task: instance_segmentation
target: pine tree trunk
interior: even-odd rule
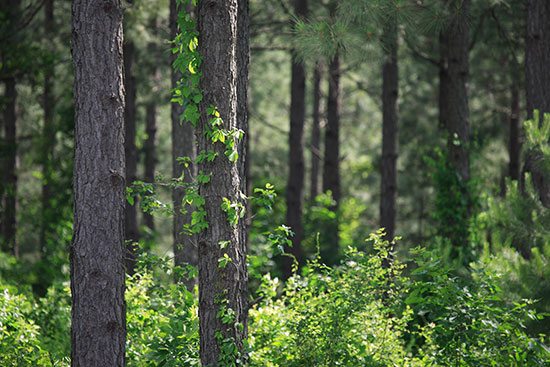
[[[383,90],[382,94],[383,112],[383,125],[381,175],[380,223],[381,227],[385,228],[385,239],[392,241],[395,235],[396,211],[397,189],[397,169],[398,147],[398,75],[397,52],[397,24],[394,19],[393,22],[386,25],[383,37],[383,47],[385,48],[386,58],[383,67]]]
[[[4,136],[5,156],[3,157],[4,163],[4,184],[3,210],[2,231],[3,241],[5,245],[5,250],[10,251],[15,257],[19,257],[19,248],[16,236],[16,218],[17,210],[16,199],[18,179],[16,171],[17,167],[17,142],[16,138],[17,126],[16,104],[17,100],[16,79],[10,76],[5,79],[5,87]]]
[[[75,116],[74,209],[73,241],[70,250],[72,309],[71,340],[71,366],[76,367],[121,367],[125,366],[126,322],[124,257],[125,253],[124,233],[125,173],[124,129],[124,113],[122,4],[120,0],[74,0],[72,5],[73,17],[73,45]]]
[[[244,203],[240,195],[241,186],[242,156],[234,163],[227,159],[224,145],[219,142],[213,144],[204,133],[197,133],[198,149],[207,151],[212,150],[219,154],[212,162],[199,163],[199,170],[213,173],[209,183],[201,184],[199,192],[205,201],[206,218],[209,226],[199,234],[199,311],[200,357],[202,365],[218,366],[223,341],[215,336],[218,332],[223,339],[232,338],[238,350],[243,352],[243,340],[247,333],[245,328],[241,330],[236,324],[242,324],[246,328],[247,304],[247,287],[246,246],[242,241],[242,227],[230,223],[226,214],[222,209],[223,198],[227,198],[231,203]],[[205,131],[212,116],[207,115],[207,111],[210,106],[216,106],[223,121],[223,128],[229,130],[238,128],[238,87],[237,34],[238,5],[237,0],[207,0],[198,3],[199,51],[202,57],[200,88],[203,92],[203,99],[198,106],[201,116],[198,123],[198,132]],[[224,324],[217,315],[222,305],[234,311],[236,317],[228,324]],[[219,259],[224,258],[224,253],[232,260],[224,267],[220,265]],[[227,243],[225,249],[219,243]]]
[[[458,194],[468,199],[467,184],[470,178],[469,141],[469,107],[467,86],[469,70],[469,25],[468,21],[469,11],[469,0],[446,0],[447,5],[451,14],[451,21],[440,33],[440,67],[439,74],[440,78],[439,101],[440,125],[446,129],[447,135],[447,146],[450,164],[456,171],[461,181],[462,192]],[[457,249],[466,246],[468,242],[464,234],[464,227],[465,220],[459,221],[452,219],[452,223],[446,223],[445,228],[451,229],[444,229],[442,235],[450,239],[455,249],[453,256],[458,256]],[[458,202],[458,198],[454,197],[457,193],[450,189],[449,194],[454,202]],[[466,209],[467,215],[469,215],[470,207],[468,202]]]
[[[144,180],[149,183],[154,182],[155,178],[156,156],[156,143],[157,121],[157,107],[155,102],[151,101],[146,106],[146,130],[147,138],[144,143],[144,153],[145,157],[144,168]],[[148,213],[143,213],[144,224],[153,232],[155,231],[155,227],[153,215]],[[153,74],[156,75],[154,79],[158,81],[157,77],[160,77],[157,67]]]
[[[311,141],[311,170],[310,193],[310,201],[314,202],[315,198],[319,195],[320,189],[320,182],[319,182],[321,158],[321,97],[322,99],[321,90],[322,67],[319,63],[315,65],[313,81],[313,117]]]
[[[290,226],[295,235],[292,238],[292,246],[286,250],[295,257],[299,264],[303,263],[303,256],[301,244],[302,238],[303,186],[304,188],[304,137],[303,133],[305,116],[305,69],[304,65],[300,63],[295,52],[296,51],[292,51],[291,58],[291,90],[290,113],[289,150],[289,171],[287,185],[286,203],[287,207],[286,218],[286,224]],[[307,0],[294,0],[295,13],[298,18],[305,18],[307,15]],[[286,278],[290,277],[291,271],[292,259],[285,256],[284,274]]]
[[[512,180],[519,180],[520,176],[520,161],[521,153],[520,130],[520,124],[519,120],[520,116],[520,105],[519,84],[513,83],[511,87],[510,115],[509,118],[510,123],[509,138],[509,156],[510,160],[509,165],[509,175]]]
[[[1,184],[2,188],[1,197],[2,210],[0,222],[3,250],[12,253],[15,257],[19,257],[19,248],[16,235],[17,195],[18,178],[17,173],[17,101],[18,95],[16,87],[17,82],[15,75],[16,61],[15,48],[18,41],[18,27],[21,7],[20,0],[7,0],[2,3],[0,9],[8,21],[8,25],[4,28],[5,32],[0,54],[5,76],[3,80],[5,86],[3,102],[4,113],[3,120],[4,135],[2,145],[1,157],[3,182]]]
[[[55,99],[53,90],[54,86],[53,83],[55,76],[53,63],[49,63],[45,66],[44,75],[44,89],[43,104],[44,114],[42,158],[42,169],[43,177],[41,202],[42,206],[40,236],[41,256],[47,256],[47,238],[49,230],[48,226],[53,214],[50,203],[52,198],[51,182],[52,178],[52,167],[53,151],[55,143],[55,130],[54,121]],[[55,30],[54,19],[54,0],[46,0],[44,4],[44,27],[45,41],[53,51],[53,39]]]
[[[128,40],[124,44],[124,83],[126,94],[124,117],[125,129],[125,156],[126,166],[125,177],[127,185],[131,185],[137,178],[137,163],[136,134],[136,80],[134,70],[135,47],[133,41]],[[135,242],[139,241],[139,231],[137,217],[137,204],[132,205],[126,200],[125,207],[125,238],[127,251],[126,254],[126,269],[129,275],[133,275],[135,271],[136,261],[136,247]]]
[[[176,267],[188,264],[198,266],[198,251],[196,245],[197,236],[190,236],[184,233],[184,225],[191,222],[191,213],[189,209],[187,214],[182,214],[181,211],[184,192],[182,189],[175,189],[172,196],[175,213],[173,223],[173,237],[174,241],[173,248]],[[180,115],[184,112],[183,107],[176,103],[171,103],[171,110],[172,138],[172,169],[173,177],[177,178],[181,176],[184,166],[176,160],[180,157],[190,157],[193,162],[196,156],[195,136],[194,129],[191,124],[184,122],[180,124]],[[171,39],[174,39],[178,32],[177,23],[177,19],[178,9],[175,1],[170,1],[170,20]],[[196,166],[193,164],[186,169],[183,181],[186,183],[191,183],[196,175]],[[171,76],[172,88],[175,88],[182,75],[171,67],[172,72]],[[185,283],[190,289],[196,284],[197,279],[191,279]],[[171,65],[175,59],[176,55],[172,53]]]
[[[328,72],[329,80],[329,86],[327,104],[327,124],[325,132],[325,146],[323,172],[323,192],[331,191],[335,203],[330,209],[337,212],[341,195],[339,165],[340,161],[339,146],[339,123],[341,107],[341,75],[339,54],[338,53],[330,63]],[[324,261],[329,265],[335,264],[339,253],[339,230],[338,217],[330,227],[326,229],[328,244],[328,248],[321,250],[321,255]]]
[[[249,131],[248,124],[249,102],[249,68],[250,58],[249,29],[250,25],[249,14],[249,0],[238,0],[237,39],[237,66],[238,70],[237,89],[237,96],[238,100],[237,111],[237,119],[238,127],[245,133],[238,147],[238,153],[244,163],[240,165],[241,191],[247,197],[251,195],[249,148]],[[246,200],[246,217],[239,223],[241,227],[242,240],[247,250],[249,250],[249,238],[251,222],[251,212],[250,201]]]
[[[540,121],[542,124],[544,113],[550,113],[550,70],[548,66],[550,63],[550,2],[542,0],[529,0],[527,4],[525,69],[526,75],[526,100],[528,115],[529,119],[533,117],[533,110],[539,110]],[[550,179],[547,177],[535,167],[534,157],[527,156],[524,170],[530,172],[535,189],[539,196],[542,203],[545,207],[550,208]]]
[[[440,96],[439,100],[440,114],[440,122],[446,129],[449,135],[448,146],[450,157],[450,163],[455,167],[463,182],[468,183],[470,175],[469,152],[469,109],[467,87],[469,68],[468,56],[469,52],[469,25],[468,21],[469,11],[469,0],[447,0],[448,7],[453,11],[451,23],[440,34]]]

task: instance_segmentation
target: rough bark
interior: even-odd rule
[[[314,68],[313,85],[313,111],[311,143],[311,169],[310,192],[310,201],[314,202],[316,196],[318,196],[320,192],[320,180],[319,182],[321,159],[321,100],[322,96],[321,91],[322,65],[318,63]]]
[[[243,340],[246,334],[247,293],[246,247],[242,240],[242,227],[230,224],[222,207],[223,198],[227,198],[232,203],[244,203],[240,195],[241,185],[240,173],[243,162],[240,156],[235,164],[225,157],[225,146],[219,142],[214,144],[202,133],[197,133],[199,150],[213,150],[219,154],[215,161],[200,163],[199,170],[212,173],[210,182],[200,186],[200,194],[206,200],[204,205],[208,227],[199,234],[199,315],[200,357],[202,365],[216,366],[221,352],[219,347],[222,342],[216,339],[215,335],[218,331],[224,338],[233,338],[239,351],[243,352]],[[198,3],[199,52],[203,58],[201,66],[202,77],[199,85],[204,97],[199,106],[201,116],[198,122],[198,132],[205,131],[211,118],[207,113],[209,106],[216,106],[223,121],[223,128],[229,130],[238,128],[237,108],[238,102],[237,22],[238,4],[237,0],[206,0]],[[217,316],[222,303],[235,312],[235,319],[229,324],[225,324]],[[224,267],[220,266],[218,259],[223,258],[225,253],[232,260]],[[235,322],[245,326],[243,331],[236,327]],[[219,244],[223,241],[228,241],[225,249]]]
[[[468,56],[469,52],[469,25],[468,21],[470,0],[447,0],[447,5],[452,13],[452,20],[440,34],[440,89],[439,99],[440,123],[446,128],[448,135],[448,146],[450,162],[456,169],[464,183],[468,183],[470,175],[469,152],[469,111],[467,87],[469,70]]]
[[[124,116],[125,132],[125,142],[124,142],[126,166],[125,177],[127,185],[131,185],[137,178],[137,161],[136,136],[136,79],[134,71],[135,45],[132,40],[126,40],[123,47],[124,55],[124,85],[126,93]],[[139,240],[139,230],[137,216],[137,205],[133,205],[126,201],[125,206],[125,229],[126,253],[126,271],[131,275],[135,273],[137,245],[133,244]]]
[[[398,132],[398,75],[397,52],[397,22],[393,19],[386,26],[384,30],[383,41],[383,46],[385,50],[385,59],[382,72],[383,82],[382,100],[383,118],[382,154],[381,163],[381,187],[380,210],[380,226],[385,228],[385,239],[391,242],[395,236],[397,185]]]
[[[337,212],[341,194],[339,165],[340,161],[339,144],[339,131],[341,104],[341,75],[339,54],[338,53],[330,63],[328,72],[329,80],[329,86],[327,102],[327,125],[325,131],[325,146],[323,168],[323,192],[331,191],[335,203],[330,209]],[[338,223],[338,217],[330,227],[326,229],[328,244],[327,249],[321,249],[321,255],[326,264],[330,265],[336,263],[339,252]]]
[[[50,203],[52,198],[51,179],[52,181],[52,167],[53,151],[55,143],[55,130],[54,121],[55,99],[53,90],[54,86],[53,82],[55,77],[54,66],[51,62],[45,66],[44,75],[44,85],[43,106],[44,114],[42,158],[42,171],[43,175],[41,203],[42,207],[40,235],[40,243],[42,256],[47,254],[47,238],[49,230],[48,225],[53,213],[52,212]],[[44,29],[45,41],[53,51],[53,39],[55,30],[54,19],[54,0],[46,0],[44,4]]]
[[[526,78],[526,100],[528,115],[529,119],[533,117],[533,110],[538,109],[541,123],[543,120],[544,113],[550,113],[550,72],[548,66],[550,63],[550,23],[548,20],[550,16],[550,2],[542,0],[529,0],[527,3],[525,68]],[[542,203],[545,207],[550,208],[550,179],[537,169],[532,155],[527,156],[524,170],[530,172],[534,187],[537,192]]]
[[[511,87],[510,113],[509,120],[510,124],[509,137],[509,175],[512,180],[519,180],[520,176],[520,159],[521,153],[520,130],[520,100],[519,87],[515,82]]]
[[[196,236],[189,236],[183,232],[184,226],[191,222],[191,215],[189,209],[187,215],[181,212],[184,193],[183,189],[175,189],[172,196],[175,213],[173,221],[173,237],[174,241],[173,245],[174,257],[176,266],[181,266],[185,264],[189,264],[194,266],[198,265],[198,251],[196,245]],[[171,103],[171,110],[172,138],[172,176],[177,178],[181,176],[184,168],[185,167],[176,160],[180,157],[190,157],[193,162],[196,156],[195,136],[194,129],[190,123],[180,123],[180,115],[184,112],[183,107],[176,103]],[[178,32],[177,21],[177,16],[178,10],[175,1],[170,1],[170,25],[171,39],[174,39]],[[186,183],[191,183],[196,175],[196,166],[193,164],[186,170],[183,181]],[[182,75],[171,67],[172,71],[171,78],[172,88],[175,88]],[[186,282],[186,285],[191,288],[196,284],[197,279],[192,279]],[[171,65],[175,59],[176,55],[172,53]]]
[[[73,17],[73,49],[75,114],[74,214],[73,239],[70,250],[72,309],[71,340],[71,367],[106,366],[125,366],[126,322],[126,307],[124,298],[125,280],[124,207],[125,193],[124,111],[122,6],[120,0],[75,0],[72,5]]]
[[[301,244],[302,238],[302,225],[304,174],[304,135],[303,135],[305,116],[305,79],[306,75],[305,70],[305,66],[299,61],[294,49],[291,53],[291,90],[290,113],[289,148],[289,171],[287,183],[286,203],[287,207],[286,218],[286,224],[290,226],[295,235],[292,238],[292,246],[286,250],[293,255],[300,265],[304,262]],[[307,15],[307,0],[295,0],[294,5],[295,15],[300,18],[305,18]],[[291,271],[292,259],[288,257],[284,257],[284,274],[285,278],[291,277]]]

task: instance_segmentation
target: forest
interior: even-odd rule
[[[307,367],[550,366],[550,1],[537,0],[1,0],[0,9],[0,367],[210,366]]]

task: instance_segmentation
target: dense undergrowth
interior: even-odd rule
[[[331,267],[321,264],[318,257],[284,284],[269,274],[264,275],[249,311],[249,337],[251,366],[550,366],[550,350],[545,344],[545,337],[527,326],[542,319],[530,301],[519,300],[510,306],[507,302],[508,294],[502,287],[502,280],[495,273],[495,261],[479,262],[472,266],[471,277],[460,276],[434,251],[416,248],[406,266],[395,259],[385,266],[392,257],[387,251],[388,245],[378,232],[370,236],[366,244],[372,251],[365,253],[349,247],[340,265]],[[171,283],[173,269],[165,259],[148,255],[142,257],[140,271],[127,282],[128,331],[127,366],[199,366],[198,341],[197,296],[180,284]],[[46,296],[36,299],[30,290],[14,288],[9,279],[2,279],[0,323],[0,366],[69,366],[70,340],[70,296],[67,284],[57,284],[50,288]]]

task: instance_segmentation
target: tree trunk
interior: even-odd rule
[[[383,114],[383,131],[382,144],[381,177],[380,220],[380,226],[385,228],[385,239],[391,242],[395,236],[397,185],[398,132],[398,75],[397,52],[397,24],[394,18],[391,22],[387,24],[383,36],[383,45],[386,54],[383,69],[383,90],[382,94]]]
[[[335,204],[330,209],[337,212],[341,195],[339,165],[340,161],[339,148],[339,123],[341,107],[341,75],[339,54],[337,54],[329,65],[329,87],[327,103],[327,124],[325,132],[325,146],[323,172],[323,192],[331,191]],[[335,218],[333,225],[326,229],[327,233],[328,247],[325,249],[321,249],[321,255],[324,261],[329,265],[336,264],[339,251],[339,229],[338,218]]]
[[[125,252],[124,233],[125,173],[124,127],[123,49],[122,8],[120,0],[74,0],[72,5],[73,21],[73,45],[75,116],[74,211],[73,241],[70,250],[72,309],[71,340],[71,367],[106,366],[125,367],[126,321],[126,308],[124,296],[125,280],[124,258]]]
[[[52,198],[52,191],[51,186],[52,182],[52,165],[53,153],[55,142],[55,128],[54,124],[55,112],[55,98],[53,89],[54,87],[53,83],[55,76],[53,62],[46,63],[44,74],[44,87],[43,104],[44,114],[42,158],[42,172],[43,176],[42,180],[42,194],[41,201],[42,207],[40,236],[41,256],[47,256],[47,246],[49,227],[49,222],[53,215],[50,203]],[[45,16],[44,21],[45,41],[50,48],[50,52],[53,52],[53,39],[55,30],[54,17],[54,0],[46,0],[44,4]]]
[[[310,201],[314,202],[315,198],[319,195],[320,189],[320,184],[319,180],[321,159],[321,100],[322,96],[321,91],[321,87],[322,67],[320,63],[317,63],[314,70],[313,85],[313,117],[311,141],[311,170],[310,193]]]
[[[509,165],[509,175],[512,180],[519,180],[520,176],[520,161],[521,153],[520,130],[520,103],[519,86],[514,82],[511,87],[511,95],[510,114],[509,119],[510,123],[509,146],[509,156],[510,160]]]
[[[127,185],[131,185],[137,178],[137,163],[136,134],[136,80],[134,70],[135,47],[133,41],[127,40],[124,44],[124,83],[126,94],[124,117],[125,129],[125,155],[126,167],[125,176]],[[135,273],[137,245],[133,244],[139,240],[139,231],[137,217],[137,205],[133,205],[126,201],[125,204],[125,226],[126,256],[126,271],[131,275]]]
[[[468,183],[470,174],[469,159],[469,111],[467,87],[469,68],[468,56],[469,52],[469,25],[468,21],[469,11],[469,0],[447,0],[448,7],[453,12],[452,21],[440,34],[440,94],[439,98],[440,122],[446,129],[448,133],[448,145],[450,162],[456,169],[464,184]]]
[[[5,68],[4,72],[6,75],[3,80],[5,86],[3,103],[4,113],[3,119],[4,137],[2,153],[2,175],[3,179],[1,197],[2,210],[0,222],[2,239],[4,244],[2,249],[7,252],[11,252],[15,257],[19,257],[19,248],[16,235],[17,195],[18,178],[17,173],[17,96],[15,70],[16,46],[18,42],[18,24],[20,16],[20,0],[7,0],[2,3],[0,11],[4,12],[9,23],[4,29],[5,33],[0,53],[2,64]]]
[[[157,161],[156,152],[157,115],[157,111],[156,96],[152,96],[151,100],[146,105],[146,133],[147,137],[144,143],[144,181],[151,183],[155,181],[155,170]],[[151,73],[152,75],[152,90],[156,95],[160,86],[161,80],[161,75],[157,62],[153,62]],[[154,215],[147,213],[143,213],[144,224],[149,228],[151,232],[155,231]],[[158,19],[156,16],[151,22],[151,31],[154,36],[158,36]],[[153,42],[148,49],[151,54],[158,54],[158,51]]]
[[[210,106],[216,106],[223,121],[223,129],[230,130],[238,128],[238,81],[239,76],[237,56],[237,22],[238,5],[237,0],[209,0],[198,3],[199,52],[202,57],[200,88],[203,92],[203,99],[198,106],[201,116],[198,122],[198,149],[207,151],[211,150],[219,154],[211,163],[207,161],[199,164],[199,170],[212,174],[209,182],[200,185],[200,194],[205,200],[204,208],[208,225],[199,235],[199,311],[200,357],[202,365],[217,366],[219,360],[228,356],[222,352],[222,347],[234,343],[239,352],[243,353],[243,340],[246,335],[247,293],[246,245],[242,242],[241,226],[231,224],[222,208],[223,199],[227,198],[232,204],[244,204],[240,194],[241,186],[242,156],[234,164],[225,155],[225,146],[219,142],[213,144],[207,136],[201,132],[206,131],[212,116],[206,113]],[[235,316],[229,323],[224,323],[217,313],[224,309],[233,311]],[[224,258],[224,254],[232,260],[223,267],[218,260]],[[229,337],[234,342],[227,342]],[[244,325],[242,329],[236,325]]]
[[[469,201],[469,195],[467,187],[470,176],[469,147],[469,107],[467,87],[469,68],[469,25],[468,21],[469,11],[469,0],[447,0],[447,5],[451,14],[451,20],[444,30],[440,31],[440,86],[439,93],[440,125],[446,129],[449,163],[460,179],[460,198],[456,197],[457,193],[455,189],[448,188],[448,194],[453,202],[457,203],[457,207],[451,210],[465,212],[465,217],[470,215],[470,203],[467,201],[465,209],[461,203],[463,198]],[[449,238],[453,246],[453,256],[459,256],[458,249],[467,245],[467,218],[461,218],[449,217],[444,220],[442,234],[445,238]]]
[[[154,182],[155,178],[156,156],[156,143],[157,121],[157,107],[155,101],[151,101],[146,106],[146,130],[147,138],[144,143],[145,162],[144,163],[144,178],[145,182]],[[155,231],[155,227],[153,215],[148,213],[143,213],[144,224],[153,232]],[[154,73],[156,81],[159,76],[157,67]]]
[[[302,237],[303,185],[304,187],[304,137],[303,133],[305,116],[305,66],[299,62],[295,51],[291,52],[291,90],[290,113],[289,148],[289,171],[287,185],[286,203],[287,207],[286,218],[286,224],[290,226],[295,235],[292,238],[292,246],[286,250],[293,255],[300,265],[304,264],[303,253],[301,245]],[[295,13],[298,18],[305,18],[307,15],[307,0],[294,0]],[[288,257],[284,257],[284,274],[285,278],[291,277],[291,268],[293,260]]]
[[[17,142],[16,138],[17,126],[16,104],[17,100],[16,82],[15,77],[9,77],[5,78],[5,100],[4,123],[5,156],[3,157],[4,161],[4,174],[3,221],[2,235],[6,250],[11,252],[13,256],[19,257],[19,249],[16,236],[16,218],[17,210],[16,199],[18,179],[16,171],[17,167]]]
[[[188,214],[182,214],[182,200],[184,196],[184,191],[180,189],[174,189],[172,197],[175,212],[173,222],[173,236],[174,242],[173,246],[175,266],[181,266],[185,264],[189,264],[194,266],[198,266],[198,255],[196,243],[196,236],[189,236],[183,232],[184,226],[191,222],[191,213],[188,209]],[[172,165],[173,177],[177,178],[181,176],[183,171],[184,166],[176,160],[180,157],[190,157],[193,162],[196,156],[195,135],[193,126],[188,123],[180,123],[180,116],[184,111],[184,107],[172,102],[171,107],[172,139]],[[177,19],[178,9],[175,1],[170,1],[170,21],[171,39],[175,38],[178,32]],[[192,183],[196,174],[196,166],[193,163],[185,173],[183,181],[186,183]],[[171,67],[172,72],[171,76],[172,88],[175,88],[182,75]],[[185,283],[191,289],[196,283],[197,279],[191,279]],[[172,53],[171,64],[175,61],[176,55]]]
[[[237,39],[237,66],[238,70],[237,87],[237,96],[238,100],[237,109],[237,123],[239,128],[245,133],[239,145],[238,153],[244,163],[240,165],[241,191],[247,197],[251,195],[249,149],[250,145],[248,124],[249,102],[249,66],[250,58],[249,29],[250,25],[249,16],[249,0],[238,0]],[[251,222],[250,201],[246,200],[246,212],[244,220],[239,222],[243,236],[242,240],[248,252],[249,249],[249,238]]]
[[[525,69],[526,75],[526,101],[529,120],[533,117],[533,110],[539,110],[540,122],[544,121],[543,117],[545,113],[550,113],[550,71],[548,67],[550,64],[550,23],[548,20],[550,16],[550,2],[542,0],[529,0],[527,4]],[[531,172],[532,181],[542,203],[545,207],[550,208],[550,180],[543,173],[536,169],[533,155],[529,155],[526,159],[525,170]]]

